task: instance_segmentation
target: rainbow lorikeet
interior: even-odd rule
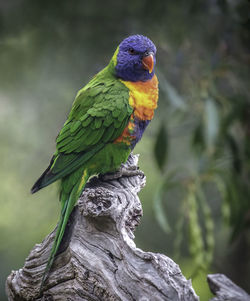
[[[83,88],[78,92],[68,117],[56,139],[56,151],[53,156],[48,167],[32,187],[31,192],[34,193],[61,178],[60,199],[62,207],[61,214],[51,252],[42,281],[42,286],[51,267],[63,236],[67,222],[75,204],[82,192],[88,179],[93,175],[115,171],[126,161],[131,151],[142,136],[145,129],[153,117],[158,98],[158,81],[154,72],[156,48],[150,39],[141,35],[133,35],[123,40],[116,50],[108,66],[101,71]]]

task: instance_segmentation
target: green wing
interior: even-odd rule
[[[129,97],[129,91],[123,84],[114,78],[101,80],[96,77],[86,87],[79,91],[75,100],[71,111],[68,118],[56,139],[57,146],[57,150],[52,159],[49,166],[33,186],[32,193],[71,173],[91,158],[95,154],[103,148],[107,143],[112,142],[121,135],[128,122],[133,110],[128,101]]]

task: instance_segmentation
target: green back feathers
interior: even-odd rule
[[[56,139],[57,146],[57,150],[53,157],[49,167],[39,180],[39,189],[46,186],[59,179],[66,176],[84,164],[94,155],[98,152],[108,143],[112,142],[121,135],[128,122],[133,110],[129,104],[129,89],[113,76],[112,67],[116,58],[116,53],[112,59],[109,65],[99,73],[82,89],[78,92],[71,111],[68,118]]]

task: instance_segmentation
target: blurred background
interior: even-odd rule
[[[159,107],[151,124],[134,152],[140,154],[140,166],[147,176],[147,185],[139,195],[143,204],[144,215],[136,232],[136,245],[144,250],[163,253],[178,262],[186,278],[191,278],[196,291],[203,301],[211,298],[205,277],[209,273],[224,273],[236,283],[249,292],[250,274],[250,93],[249,85],[250,65],[250,6],[248,0],[164,0],[91,1],[43,0],[0,0],[0,209],[0,300],[5,300],[4,283],[11,270],[21,268],[31,248],[42,240],[55,226],[59,218],[58,183],[54,184],[34,195],[29,195],[30,187],[46,167],[55,149],[55,138],[66,118],[77,90],[87,83],[92,76],[107,65],[117,45],[130,34],[143,34],[151,38],[158,48],[157,59],[157,73],[160,84]]]

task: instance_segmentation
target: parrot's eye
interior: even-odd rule
[[[128,49],[129,54],[135,55],[137,53],[132,47]]]

